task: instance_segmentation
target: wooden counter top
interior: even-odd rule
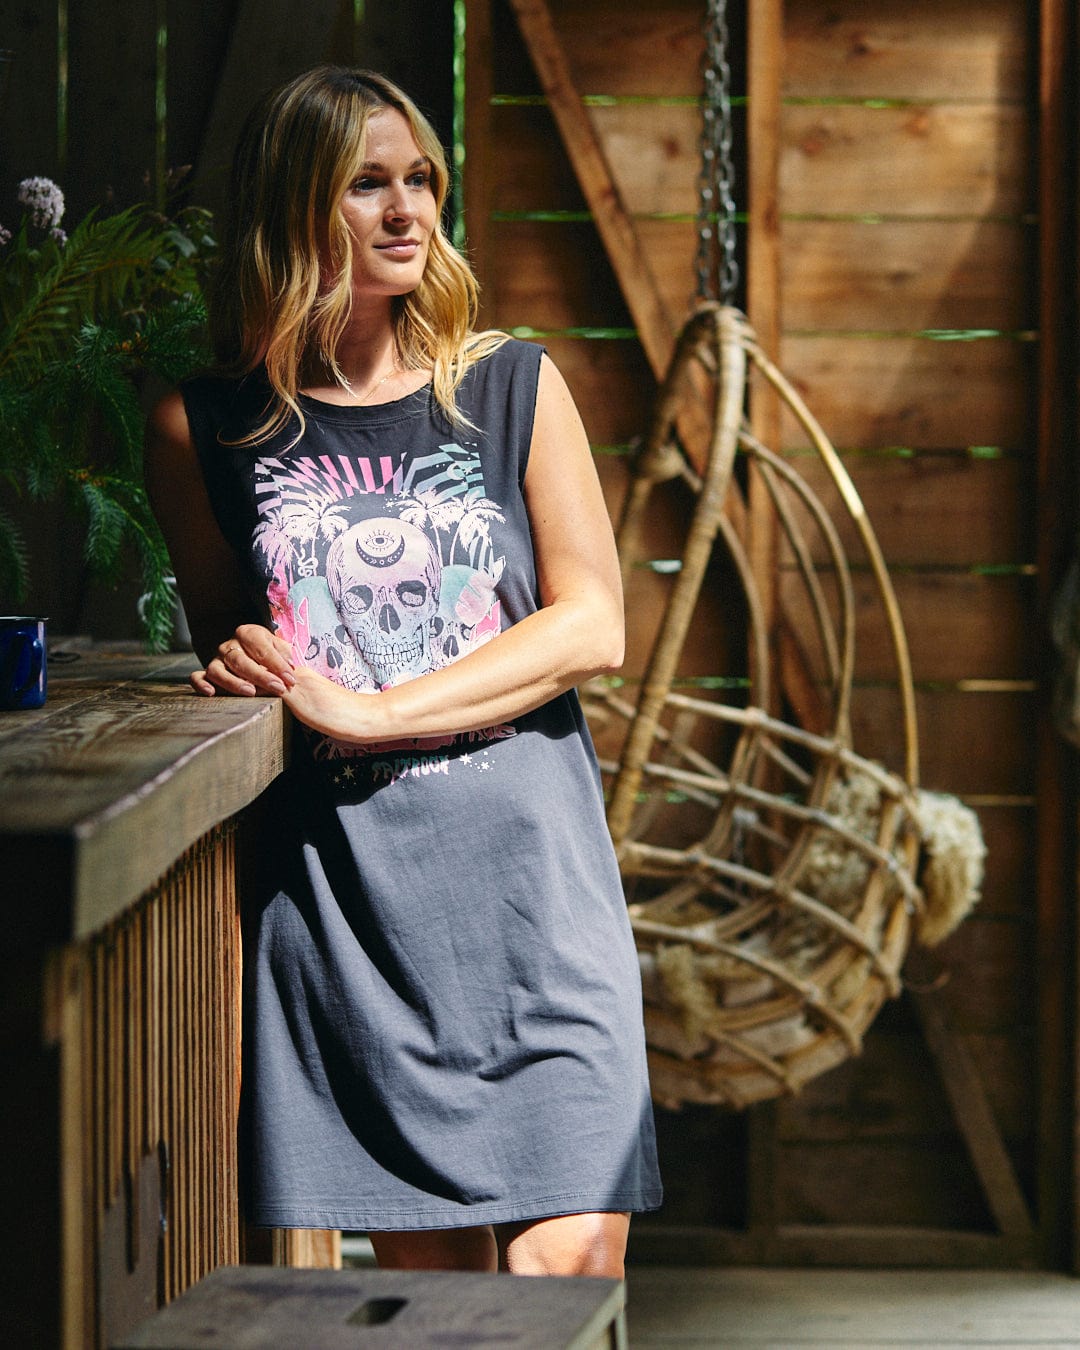
[[[274,699],[200,698],[192,693],[186,679],[196,659],[189,653],[148,656],[132,646],[126,650],[70,649],[69,661],[50,660],[48,699],[43,709],[0,713],[0,891],[11,937],[46,946],[83,938],[112,920],[158,880],[189,845],[253,801],[281,771],[284,763],[284,707]]]

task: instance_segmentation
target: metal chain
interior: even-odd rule
[[[724,304],[732,303],[738,283],[739,272],[736,256],[733,147],[731,104],[731,73],[727,58],[729,39],[726,14],[727,0],[706,0],[705,50],[703,60],[702,128],[700,142],[701,164],[698,181],[698,238],[696,264],[697,290],[698,301],[717,300]]]

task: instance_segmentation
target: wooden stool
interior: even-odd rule
[[[219,1267],[113,1346],[109,1350],[320,1350],[379,1347],[400,1350],[451,1345],[462,1348],[511,1346],[529,1350],[627,1350],[624,1283],[612,1278],[530,1277],[480,1273],[377,1270],[334,1271],[251,1265]]]

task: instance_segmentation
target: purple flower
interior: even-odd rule
[[[62,191],[51,179],[37,176],[20,181],[16,194],[17,200],[30,211],[31,221],[36,227],[46,230],[52,230],[58,227],[64,213],[65,203]]]
[[[12,232],[1,224],[0,227],[0,248],[9,242],[12,236]]]

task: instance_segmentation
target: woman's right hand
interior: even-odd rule
[[[259,623],[245,621],[254,614],[249,578],[232,546],[224,538],[210,504],[180,391],[174,389],[157,402],[148,420],[144,449],[144,470],[150,502],[166,541],[197,653],[208,665],[190,674],[190,684],[199,695],[210,697],[219,692],[248,697],[263,694],[280,697],[295,684],[290,645]],[[220,634],[235,630],[217,646]]]
[[[196,693],[209,697],[219,692],[251,698],[261,693],[276,696],[283,695],[296,684],[290,644],[258,624],[241,624],[232,636],[221,643],[205,669],[192,672],[190,682]]]

